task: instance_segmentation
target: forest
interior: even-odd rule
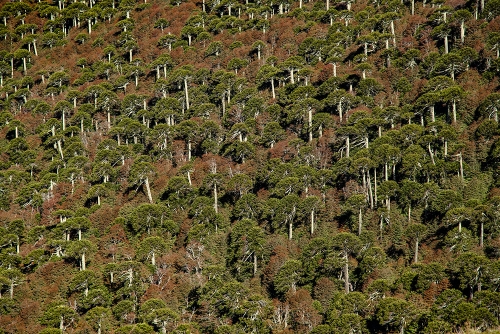
[[[500,333],[500,0],[1,0],[0,5],[0,333],[149,334],[258,334]]]

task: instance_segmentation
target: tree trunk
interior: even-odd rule
[[[218,212],[218,196],[217,185],[218,184],[214,183],[214,209],[217,214]]]
[[[310,225],[311,231],[311,235],[315,234],[314,233],[315,223],[315,214],[314,210],[315,209],[311,210],[310,216],[311,226]]]
[[[293,234],[293,224],[291,220],[289,223],[289,240],[292,240]]]
[[[373,194],[371,182],[370,172],[368,168],[367,176],[368,190],[368,191],[370,206],[371,209],[374,209],[374,205]]]
[[[459,155],[459,160],[460,172],[460,176],[462,180],[464,179],[463,162],[462,154],[460,152]]]
[[[257,256],[255,252],[254,251],[253,258],[253,275],[255,278],[257,271]]]
[[[61,160],[64,160],[64,157],[61,145],[61,140],[57,140],[57,147],[59,151],[61,158]]]
[[[362,227],[362,210],[360,206],[358,216],[358,236],[361,235]]]
[[[452,110],[453,120],[453,124],[455,124],[457,120],[457,113],[456,106],[456,102],[454,99],[452,102]]]
[[[276,99],[275,91],[274,78],[271,78],[271,86],[273,99]]]
[[[418,262],[418,256],[419,246],[419,242],[418,238],[416,238],[415,245],[415,246],[414,263],[417,264]]]
[[[344,265],[344,289],[346,294],[349,294],[350,290],[349,281],[349,273],[348,258],[347,253],[344,257],[345,262]]]
[[[156,265],[155,252],[152,252],[151,263],[154,267]]]
[[[81,269],[82,271],[86,270],[86,258],[85,253],[84,251],[81,257]]]
[[[346,157],[349,158],[350,152],[350,145],[349,136],[347,136],[346,139]]]
[[[146,177],[144,182],[145,184],[145,185],[147,192],[148,199],[150,203],[153,203],[152,195],[151,193],[149,181],[148,177]]]
[[[186,108],[189,109],[190,107],[189,100],[188,89],[188,85],[187,80],[185,77],[184,82],[185,95],[186,103]]]
[[[444,36],[444,40],[445,54],[448,54],[449,53],[448,40],[448,36]]]

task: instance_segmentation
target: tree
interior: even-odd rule
[[[237,275],[245,275],[245,272],[250,270],[248,264],[251,264],[252,272],[254,277],[256,276],[258,267],[258,257],[262,256],[264,252],[265,236],[264,231],[259,227],[255,221],[248,219],[242,219],[233,226],[230,236],[229,246],[231,253],[231,261],[235,268]]]
[[[10,299],[14,299],[14,288],[24,282],[24,276],[23,274],[19,269],[15,268],[9,268],[5,269],[0,269],[0,277],[5,284],[9,289],[9,293]]]
[[[469,299],[472,300],[474,296],[474,290],[477,288],[481,292],[481,286],[483,281],[482,277],[488,264],[488,260],[484,256],[469,252],[467,252],[458,256],[450,265],[454,278],[458,280],[460,288],[469,292]]]
[[[174,311],[167,307],[165,303],[158,299],[149,299],[141,305],[140,310],[141,318],[148,323],[152,324],[159,328],[163,334],[167,334],[167,329],[175,327],[175,323],[180,319],[179,315]]]
[[[172,81],[180,83],[182,83],[184,87],[186,109],[190,109],[189,97],[188,88],[188,84],[193,78],[193,68],[188,65],[180,67],[172,72],[170,77]]]
[[[439,38],[444,40],[444,54],[448,54],[449,51],[448,38],[451,34],[451,29],[447,23],[444,23],[432,29],[432,33],[434,37]]]
[[[269,82],[271,85],[271,90],[273,99],[277,98],[276,97],[275,90],[275,80],[279,73],[279,69],[273,66],[269,65],[263,65],[262,68],[261,66],[257,75],[257,79],[256,79],[259,84],[262,85]]]
[[[195,121],[191,120],[186,120],[176,125],[176,132],[181,138],[185,139],[186,143],[188,156],[187,160],[190,161],[192,156],[192,144],[194,139],[198,136],[199,128],[198,124]]]
[[[19,49],[14,53],[14,57],[18,59],[22,59],[23,63],[23,75],[26,76],[27,74],[27,70],[26,59],[30,57],[30,53],[28,50],[24,49]]]
[[[128,181],[132,184],[137,186],[137,189],[143,185],[146,187],[146,192],[149,202],[153,204],[153,200],[150,185],[150,180],[156,173],[154,167],[149,162],[143,161],[138,161],[133,164],[130,170]]]
[[[108,322],[111,315],[111,311],[107,308],[99,306],[97,306],[88,311],[85,316],[86,319],[91,325],[98,334],[100,334],[108,329]]]
[[[363,209],[366,208],[367,204],[366,197],[364,194],[355,194],[348,198],[346,202],[346,208],[354,213],[358,215],[358,236],[361,235],[363,222]]]
[[[163,34],[164,29],[170,26],[170,22],[164,18],[160,18],[154,22],[154,28],[160,28]]]
[[[152,237],[148,237],[143,240],[140,244],[137,253],[140,258],[147,260],[151,259],[151,265],[156,266],[156,260],[157,256],[160,256],[167,252],[170,247],[161,237],[154,236]]]
[[[414,307],[411,303],[404,300],[392,297],[388,297],[381,300],[375,312],[376,318],[379,324],[387,329],[391,327],[396,327],[401,334],[404,334],[405,328],[416,318],[417,314]]]
[[[416,264],[418,261],[419,249],[419,245],[423,238],[427,235],[428,231],[426,226],[422,224],[415,223],[408,226],[405,232],[406,235],[409,240],[414,242],[414,263]]]
[[[350,256],[357,254],[361,247],[361,243],[358,237],[350,233],[343,232],[338,234],[333,237],[332,243],[334,250],[332,254],[333,257],[338,258],[339,264],[342,268],[344,284],[344,291],[347,295],[351,290],[352,292],[352,287],[350,282],[349,269],[349,262]]]
[[[488,120],[489,119],[493,118],[498,124],[498,112],[500,108],[500,93],[491,93],[491,94],[486,97],[486,98],[481,104],[479,108],[481,112],[484,116],[488,116]]]
[[[68,246],[64,255],[68,258],[75,258],[79,259],[80,265],[80,270],[82,271],[86,270],[86,262],[88,257],[97,251],[96,245],[90,241],[86,240],[80,240],[76,241],[72,241]]]
[[[273,283],[275,291],[281,295],[285,295],[286,293],[290,291],[295,294],[298,284],[299,283],[302,271],[302,263],[297,260],[290,260],[285,261],[281,267],[275,277]]]
[[[76,311],[69,307],[59,303],[52,303],[44,313],[40,320],[42,324],[50,326],[59,328],[60,331],[63,332],[77,320],[77,315]]]
[[[251,49],[257,52],[257,59],[260,60],[261,60],[261,55],[262,51],[266,46],[266,45],[263,41],[259,40],[257,40],[252,44]]]
[[[172,45],[177,41],[177,37],[174,35],[170,33],[166,34],[159,38],[158,44],[160,48],[164,48],[167,47],[169,51],[172,51]]]
[[[159,204],[148,204],[144,203],[134,208],[127,217],[127,223],[129,227],[135,234],[140,235],[147,232],[147,235],[162,235],[160,234],[166,232],[173,234],[177,232],[177,225],[171,220],[171,212],[166,206]]]
[[[279,65],[280,68],[289,72],[289,75],[291,84],[295,83],[294,75],[297,71],[303,67],[301,58],[298,56],[293,56],[291,57],[290,57]]]

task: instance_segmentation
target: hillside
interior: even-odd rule
[[[70,1],[0,1],[0,333],[214,333],[496,333],[500,331],[500,135],[498,123],[500,108],[500,0],[469,2],[459,0],[407,1],[391,0],[277,1],[191,0],[96,0]]]

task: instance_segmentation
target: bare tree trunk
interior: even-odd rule
[[[358,216],[358,236],[361,235],[362,227],[362,210],[360,206]]]
[[[312,210],[311,211],[310,216],[311,224],[310,229],[311,227],[311,235],[315,234],[314,233],[315,215],[314,209]]]
[[[82,271],[86,270],[86,259],[85,252],[84,252],[81,257],[81,269]]]
[[[189,109],[190,108],[189,99],[188,90],[188,86],[187,79],[184,79],[184,87],[185,93],[186,105],[186,109]]]
[[[253,258],[253,274],[254,278],[257,272],[257,256],[255,252],[254,251]]]
[[[214,209],[217,214],[218,212],[218,196],[217,185],[218,184],[214,183]]]
[[[152,195],[151,193],[149,181],[148,177],[146,177],[144,182],[145,184],[145,185],[147,192],[148,199],[150,203],[153,203]]]
[[[348,294],[350,292],[349,279],[349,271],[348,262],[348,258],[347,253],[344,258],[345,261],[344,266],[344,289],[346,294]]]
[[[415,246],[414,263],[417,264],[418,262],[418,256],[419,246],[419,242],[418,238],[416,238],[415,245]]]
[[[275,91],[274,78],[271,78],[271,86],[273,99],[276,99]]]

